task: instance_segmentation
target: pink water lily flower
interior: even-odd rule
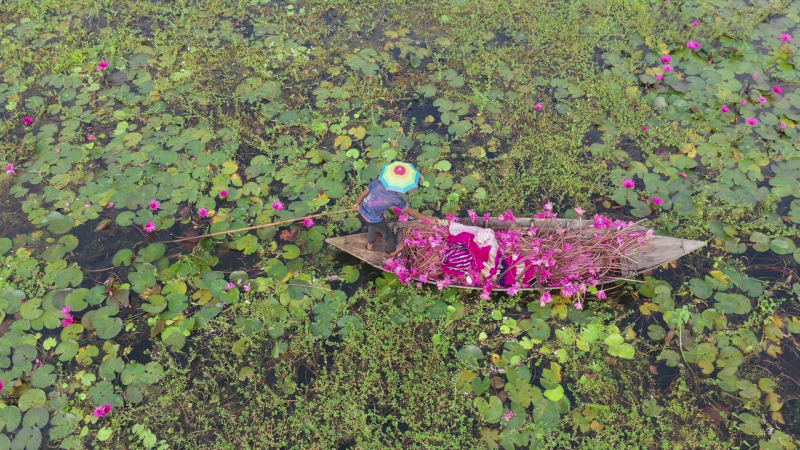
[[[729,107],[725,105],[724,104],[721,108],[721,112],[726,113],[727,113],[731,111]]]
[[[542,104],[538,103],[536,104],[535,105],[535,109],[539,111],[541,111],[543,108]]]
[[[781,94],[783,93],[783,89],[778,85],[776,85],[772,87],[773,92],[776,94]]]
[[[513,214],[512,210],[509,209],[498,217],[500,221],[507,222],[514,222],[516,219],[515,215]]]
[[[635,186],[635,181],[631,179],[625,179],[622,184],[624,188],[629,189],[634,188]]]
[[[700,25],[701,24],[699,20],[694,20],[692,23],[693,26],[696,27]]]
[[[652,198],[652,202],[656,205],[660,205],[663,204],[663,199],[657,196],[653,196]]]
[[[516,416],[516,415],[511,409],[504,414],[503,419],[507,422],[511,420],[512,418]]]
[[[246,292],[249,292],[251,290],[251,286],[249,283],[243,286],[243,290]]]
[[[779,39],[784,42],[788,42],[792,41],[793,37],[792,34],[786,33],[781,33]]]
[[[228,196],[229,194],[228,190],[221,190],[219,194],[220,197],[224,198]]]
[[[740,105],[746,105],[748,103],[746,99],[742,99],[740,103],[742,104]]]
[[[655,77],[658,80],[662,80],[664,76],[663,74],[656,74]]]
[[[576,310],[583,310],[583,306],[581,302],[580,301],[576,301],[573,305],[574,306]]]
[[[758,103],[764,104],[768,101],[767,100],[765,97],[761,96],[762,97],[759,97],[758,101],[760,102]]]
[[[156,225],[154,222],[150,221],[148,221],[143,229],[146,233],[151,233],[155,231],[156,231]]]
[[[5,167],[6,172],[8,175],[12,175],[16,174],[15,169],[16,169],[14,165],[12,164],[7,164]]]
[[[87,140],[90,142],[92,142],[94,139],[95,138],[93,134],[88,134],[87,136]]]
[[[574,210],[578,216],[583,216],[583,215],[585,212],[585,210],[579,206],[576,206],[574,209]]]
[[[701,48],[701,44],[699,42],[692,40],[688,40],[686,43],[686,47],[691,50],[697,50],[697,49]]]
[[[96,70],[100,72],[104,71],[109,65],[110,64],[106,61],[99,61],[97,65]]]
[[[228,282],[226,286],[226,290],[234,289],[235,285],[233,282]]]
[[[96,407],[93,412],[93,415],[98,418],[101,418],[109,413],[113,408],[114,407],[110,404],[104,404],[104,405]]]
[[[206,208],[202,208],[198,210],[198,216],[201,218],[207,218],[209,215],[209,210]]]
[[[71,308],[68,306],[64,306],[60,311],[62,315],[69,315],[71,312]]]
[[[663,66],[663,70],[668,73],[669,72],[673,71],[673,66],[667,64]]]
[[[309,217],[308,217],[303,220],[303,223],[306,228],[310,228],[314,225],[314,221],[313,218]]]
[[[749,117],[745,120],[748,125],[753,126],[757,125],[759,123],[757,119],[754,117]]]
[[[663,54],[665,55],[661,55],[661,59],[662,63],[669,63],[672,61],[672,57],[668,54]]]
[[[543,307],[549,303],[553,300],[551,295],[549,291],[546,291],[541,295],[540,300],[540,306]]]
[[[35,119],[33,117],[29,116],[24,116],[22,119],[23,124],[27,126],[32,125],[35,121]]]
[[[757,79],[759,77],[759,73],[758,72],[754,72],[752,75],[753,79]]]
[[[605,299],[607,298],[606,294],[604,290],[599,290],[595,295],[600,299]]]
[[[152,211],[156,211],[160,209],[161,207],[161,205],[159,201],[157,200],[153,200],[149,202],[149,207]]]
[[[649,126],[645,125],[641,127],[643,132],[647,132],[649,130]]]
[[[782,130],[787,128],[788,125],[784,122],[780,122],[780,125],[779,125]]]
[[[61,320],[62,327],[67,327],[75,322],[74,316],[70,314],[69,313],[66,317]]]
[[[471,220],[473,224],[477,222],[478,218],[478,214],[473,210],[468,208],[467,213]]]
[[[2,381],[0,381],[0,390],[1,392],[4,388],[4,385]]]
[[[277,211],[283,210],[284,208],[284,204],[279,200],[274,200],[272,204],[272,208]]]

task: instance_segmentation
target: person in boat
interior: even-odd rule
[[[367,189],[359,196],[353,208],[358,208],[363,225],[367,227],[368,237],[367,250],[373,250],[379,233],[385,242],[385,252],[394,255],[402,251],[402,242],[398,248],[397,236],[390,228],[385,216],[386,210],[397,208],[401,214],[406,214],[433,225],[447,223],[441,220],[423,214],[408,206],[404,194],[416,188],[419,180],[419,173],[413,165],[407,163],[393,162],[383,168],[381,176],[369,184]]]

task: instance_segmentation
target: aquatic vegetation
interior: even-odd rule
[[[121,5],[11,1],[0,6],[4,21],[0,79],[0,157],[6,194],[0,202],[0,448],[123,448],[224,447],[500,447],[574,448],[581,445],[792,448],[799,436],[797,387],[798,337],[799,190],[796,2],[625,2],[605,9],[590,1],[506,4],[466,1],[348,5],[329,2],[218,1],[205,10],[178,3],[136,1]],[[492,285],[475,293],[455,292],[444,279],[434,288],[401,285],[325,248],[324,238],[358,230],[357,214],[311,219],[282,227],[176,242],[167,241],[345,208],[386,163],[396,159],[412,161],[424,172],[410,206],[481,225],[500,214],[583,217],[597,230],[645,217],[661,233],[709,240],[708,250],[633,284],[590,288],[578,302],[573,292],[490,296]]]

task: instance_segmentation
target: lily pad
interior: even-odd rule
[[[2,255],[12,248],[12,242],[9,238],[1,237],[0,240],[0,255]]]
[[[17,406],[9,405],[0,409],[0,432],[4,429],[9,433],[15,430],[20,423],[22,418],[22,415],[19,408]]]
[[[777,237],[772,240],[769,245],[771,250],[776,253],[780,255],[784,255],[789,254],[795,251],[795,246],[794,242],[790,239],[785,237]]]
[[[26,411],[32,407],[37,406],[44,405],[46,402],[46,395],[44,391],[40,389],[29,389],[22,394],[19,399],[18,404],[21,411]]]
[[[23,427],[11,442],[11,450],[37,450],[41,447],[42,441],[42,435],[40,429],[33,427]]]
[[[752,309],[750,301],[748,298],[740,294],[732,294],[720,292],[717,292],[714,297],[716,301],[715,308],[725,313],[740,314],[748,314]]]
[[[56,375],[53,373],[55,368],[52,364],[47,364],[40,367],[33,372],[31,379],[31,383],[34,387],[39,388],[45,388],[52,385],[56,380]]]
[[[185,343],[185,337],[182,330],[177,327],[169,327],[162,332],[161,337],[163,343],[169,347],[171,351],[176,352],[181,350]]]
[[[23,421],[23,427],[27,427],[42,428],[46,426],[49,420],[49,410],[44,406],[38,406],[30,409],[25,415]]]
[[[478,366],[478,361],[483,358],[483,354],[482,350],[478,347],[474,345],[466,345],[459,350],[457,354],[458,359],[463,363],[474,366]]]

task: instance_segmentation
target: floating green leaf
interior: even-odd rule
[[[153,243],[139,251],[139,254],[145,262],[152,262],[160,258],[165,254],[166,250],[165,244],[161,243]]]
[[[740,294],[732,294],[719,292],[714,295],[716,302],[714,307],[724,313],[741,314],[748,314],[751,310],[751,304],[748,298]]]
[[[352,283],[359,279],[359,273],[358,269],[350,265],[345,265],[341,270],[341,277],[344,282],[348,283]]]
[[[37,406],[44,405],[46,402],[46,395],[44,391],[40,389],[29,389],[20,396],[18,404],[21,411],[26,411],[32,407]]]
[[[795,251],[795,246],[794,242],[790,239],[785,237],[779,237],[772,239],[769,245],[770,249],[774,252],[780,255],[785,255],[791,253]]]
[[[11,405],[0,408],[0,432],[4,429],[9,433],[15,430],[20,423],[22,418],[22,415],[19,408],[16,406]]]
[[[483,353],[480,348],[474,345],[466,345],[460,349],[457,354],[458,359],[463,363],[473,366],[477,366],[479,360],[483,358]]]
[[[169,347],[171,351],[175,352],[180,351],[185,343],[185,337],[182,330],[177,327],[169,327],[162,332],[161,337],[163,343]]]
[[[544,391],[544,396],[548,399],[554,402],[557,402],[564,398],[564,390],[562,385],[558,385],[552,389],[548,389]]]

